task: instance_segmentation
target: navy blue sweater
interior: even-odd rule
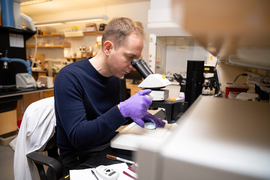
[[[85,59],[66,66],[57,74],[54,86],[55,106],[55,110],[57,125],[57,144],[60,149],[61,156],[65,156],[78,150],[94,148],[107,144],[114,137],[116,129],[126,122],[126,120],[121,114],[117,106],[120,100],[120,79],[114,76],[108,77],[102,76],[91,64],[88,59]]]

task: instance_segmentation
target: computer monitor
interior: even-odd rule
[[[132,84],[139,84],[142,79],[142,77],[139,73],[138,71],[133,71],[132,69],[132,71],[124,76],[125,79],[132,79],[132,81],[133,79]]]

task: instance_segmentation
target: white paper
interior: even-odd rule
[[[102,180],[102,178],[98,176],[98,175],[95,170],[95,168],[86,168],[88,169],[78,170],[70,170],[70,180],[97,180],[93,174],[92,174],[91,170],[94,170],[95,172],[95,173],[99,179],[100,180]],[[107,166],[108,167],[112,168],[119,173],[119,176],[117,180],[133,180],[133,179],[124,174],[123,175],[123,171],[125,171],[129,168],[128,167],[126,163],[118,163],[120,164],[115,164]]]
[[[70,170],[70,180],[96,180],[96,179],[92,173],[91,170],[93,168],[87,168],[89,169],[75,170]]]
[[[10,47],[16,47],[23,48],[24,46],[24,39],[23,35],[16,34],[10,33],[9,36],[10,43]]]

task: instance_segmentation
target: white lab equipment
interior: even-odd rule
[[[269,169],[270,165],[270,123],[269,119],[270,115],[270,103],[232,100],[221,98],[213,98],[206,96],[199,96],[197,99],[177,122],[178,126],[170,136],[161,144],[154,146],[150,143],[141,145],[136,155],[137,159],[136,161],[139,165],[138,174],[138,179],[157,180],[174,180],[183,179],[196,180],[194,179],[221,180],[234,179],[241,180],[270,179],[270,173]]]
[[[53,81],[53,77],[43,76],[39,76],[37,82],[37,83],[41,83],[41,85],[47,87],[45,88],[50,88],[54,87]]]
[[[36,28],[34,24],[32,19],[28,16],[23,13],[20,14],[20,15],[25,24],[27,28],[33,31],[36,31]]]
[[[102,166],[98,166],[96,169],[97,174],[105,180],[115,180],[119,177],[119,173],[113,169],[111,168],[109,168],[105,166],[101,165]]]
[[[17,74],[16,75],[16,86],[20,88],[29,88],[34,87],[36,82],[34,78],[32,77],[33,76],[27,73],[19,73]]]
[[[142,60],[133,59],[132,61],[132,65],[140,74],[144,79],[144,80],[137,86],[141,88],[152,89],[152,92],[150,93],[153,98],[152,100],[155,101],[163,101],[168,98],[169,94],[168,90],[164,89],[160,89],[165,87],[171,84],[171,83],[165,76],[158,74],[154,74],[151,70],[147,65],[145,61],[141,59]]]
[[[138,86],[138,87],[145,88],[161,88],[166,87],[166,86],[171,84],[171,83],[165,76],[158,74],[151,74],[147,76]]]

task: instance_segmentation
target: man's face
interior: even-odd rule
[[[139,36],[135,34],[131,34],[127,39],[127,42],[116,50],[113,48],[108,58],[108,68],[111,74],[117,77],[122,77],[126,74],[128,74],[131,70],[135,70],[135,68],[131,65],[131,61],[136,58],[140,57],[143,47],[143,39]]]

